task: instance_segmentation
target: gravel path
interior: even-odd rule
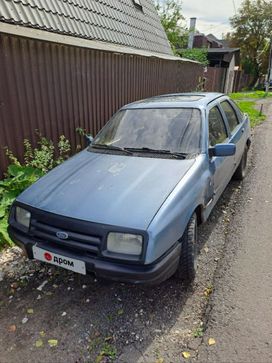
[[[171,279],[160,286],[147,288],[95,280],[94,276],[82,276],[35,261],[29,261],[22,257],[19,248],[8,249],[0,254],[0,363],[24,363],[29,362],[56,363],[111,363],[181,363],[186,361],[241,362],[251,362],[272,361],[271,352],[271,286],[271,251],[269,241],[272,225],[270,207],[272,200],[269,137],[272,141],[271,123],[267,122],[256,129],[256,141],[253,147],[253,166],[245,183],[231,182],[208,220],[199,230],[200,246],[197,276],[192,288],[185,289],[178,281]],[[217,342],[212,347],[207,344],[209,337],[213,337]],[[183,358],[188,351],[190,358]]]
[[[269,115],[267,122],[255,129],[254,160],[254,167],[243,185],[243,191],[236,209],[235,220],[232,224],[232,229],[227,238],[224,256],[217,271],[213,296],[211,300],[209,313],[207,317],[207,330],[203,339],[203,343],[200,347],[197,362],[239,362],[243,363],[254,362],[262,363],[272,362],[272,156],[272,105],[271,100],[266,106],[266,114]],[[206,346],[209,338],[215,339],[216,344],[212,346]]]

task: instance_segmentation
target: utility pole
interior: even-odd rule
[[[266,81],[265,92],[268,93],[270,84],[270,82],[272,79],[272,37],[270,40],[270,46],[269,59],[268,66],[267,77]]]
[[[193,48],[194,37],[196,25],[196,18],[190,18],[190,22],[189,35],[188,44],[188,48],[191,49]]]

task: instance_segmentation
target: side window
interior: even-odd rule
[[[234,109],[236,112],[236,114],[239,120],[239,122],[242,122],[244,119],[244,115],[237,104],[232,100],[231,99],[231,104]]]
[[[236,113],[231,105],[228,101],[223,101],[221,104],[222,107],[226,115],[229,125],[231,131],[233,131],[235,128],[239,123],[238,117],[237,117]]]
[[[215,107],[210,110],[209,115],[209,142],[211,146],[213,146],[219,143],[221,143],[227,138],[227,134],[224,122],[221,114],[218,108],[219,107]]]

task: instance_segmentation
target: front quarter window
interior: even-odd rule
[[[115,114],[112,118],[96,137],[92,145],[98,144],[118,147],[123,149],[128,148],[141,148],[157,150],[167,150],[171,152],[177,152],[191,154],[200,152],[201,120],[201,114],[198,109],[190,108],[158,108],[154,109],[132,109],[122,110]]]

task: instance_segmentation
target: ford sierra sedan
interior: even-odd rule
[[[244,179],[247,167],[247,155],[250,144],[250,126],[248,118],[227,95],[216,93],[190,93],[157,96],[129,104],[121,108],[92,140],[87,148],[51,171],[18,196],[12,207],[9,220],[9,233],[14,242],[24,250],[27,256],[83,274],[92,273],[102,278],[135,283],[158,284],[173,275],[185,282],[191,282],[194,278],[197,266],[197,227],[205,221],[232,177]]]

